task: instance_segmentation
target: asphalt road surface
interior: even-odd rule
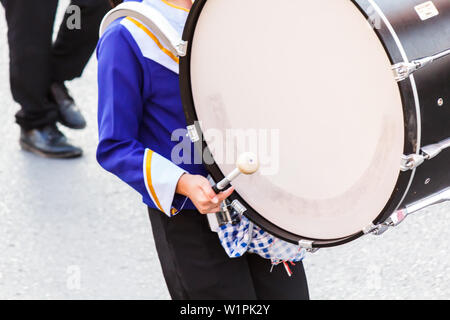
[[[96,59],[92,58],[82,78],[69,83],[69,87],[89,122],[88,129],[81,131],[62,130],[76,143],[84,148],[84,158],[69,161],[43,159],[20,150],[18,143],[19,129],[14,123],[14,114],[18,107],[11,97],[8,78],[8,52],[3,7],[0,11],[0,160],[0,299],[169,299],[157,257],[145,207],[137,194],[117,179],[101,169],[95,159],[97,139],[96,110]],[[338,248],[324,249],[307,257],[305,263],[312,299],[450,299],[450,269],[449,246],[450,233],[449,204],[441,204],[418,213],[396,229],[389,231],[381,237],[369,236]],[[67,5],[67,1],[61,1],[61,5]]]

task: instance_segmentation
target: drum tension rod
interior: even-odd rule
[[[367,235],[368,234],[379,236],[385,233],[388,229],[396,227],[402,223],[411,212],[409,212],[406,208],[404,209],[400,209],[396,211],[384,222],[377,225],[373,224],[372,224],[367,227],[363,229],[363,233]]]
[[[394,73],[395,79],[398,83],[408,78],[412,74],[418,70],[430,64],[439,59],[450,55],[450,48],[437,54],[430,56],[411,61],[412,62],[404,62],[398,63],[392,66],[392,69]]]
[[[400,225],[410,215],[428,207],[445,202],[450,201],[450,187],[449,187],[434,194],[426,198],[420,200],[411,204],[407,205],[403,208],[395,211],[387,220],[382,223],[377,225],[373,224],[370,225],[363,230],[364,234],[372,234],[377,236],[381,235],[389,229]]]
[[[401,170],[404,171],[414,170],[419,166],[425,162],[423,161],[432,159],[438,155],[444,150],[450,147],[450,137],[438,143],[426,146],[421,149],[421,154],[413,154],[406,156],[402,156],[401,163]]]

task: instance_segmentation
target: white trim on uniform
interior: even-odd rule
[[[129,31],[139,48],[143,56],[148,59],[152,60],[168,69],[177,74],[179,73],[179,64],[159,47],[157,42],[152,39],[146,31],[138,25],[129,19],[124,18],[120,23]],[[154,34],[152,35],[157,38]],[[152,31],[146,29],[150,32]]]
[[[187,172],[176,165],[169,160],[156,153],[149,149],[146,149],[143,164],[143,169],[145,184],[148,193],[157,208],[170,217],[179,212],[182,208],[173,208],[172,206],[178,182],[181,176]],[[182,206],[183,207],[186,199]]]

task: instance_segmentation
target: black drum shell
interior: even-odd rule
[[[378,0],[376,2],[394,29],[410,61],[436,54],[450,48],[450,2],[445,0],[434,0],[433,3],[439,11],[439,15],[422,22],[414,7],[424,3],[424,0],[406,0],[400,1]],[[414,73],[414,77],[420,106],[420,125],[421,137],[419,142],[421,147],[439,142],[450,137],[450,56],[447,56]],[[403,202],[400,206],[406,206],[438,192],[450,186],[450,150],[446,149],[435,158],[425,162],[415,170],[414,177]],[[415,107],[412,99],[404,99],[404,104],[406,143],[415,144],[412,132],[414,125],[414,116],[412,111]],[[403,59],[394,53],[396,45],[392,37],[384,30],[380,30],[378,34],[395,64]],[[355,1],[355,3],[368,12],[374,14],[369,1]],[[407,93],[408,89],[401,82],[399,86],[403,97],[411,96]],[[388,216],[382,214],[376,222],[384,221]],[[439,100],[443,102],[442,106]]]
[[[431,66],[418,71],[414,75],[415,82],[407,79],[398,83],[402,99],[405,125],[405,140],[404,155],[417,153],[418,146],[436,143],[450,136],[450,56],[436,62]],[[441,14],[423,22],[413,7],[425,1],[409,0],[396,1],[388,0],[375,1],[396,33],[404,49],[409,60],[428,56],[450,48],[450,2],[443,0],[433,1]],[[414,171],[400,172],[394,192],[379,216],[374,221],[374,225],[383,222],[398,208],[422,199],[450,186],[450,173],[447,169],[450,165],[450,150],[445,150],[437,157],[425,163]],[[180,59],[180,84],[182,100],[188,125],[195,125],[198,131],[200,130],[193,100],[190,73],[190,60],[191,44],[198,19],[207,0],[196,0],[192,8],[184,30],[183,39],[188,42],[187,55]],[[247,207],[246,216],[262,228],[287,241],[297,243],[301,240],[312,240],[314,247],[329,247],[344,244],[365,234],[361,232],[344,238],[331,240],[309,239],[286,231],[269,222],[254,210],[236,192],[229,198],[238,200]],[[377,19],[380,28],[374,29],[384,47],[392,65],[404,61],[401,52],[389,27],[376,13],[370,0],[352,0],[354,4],[368,20]],[[205,164],[212,177],[217,181],[222,180],[224,176],[217,164]],[[204,141],[197,141],[196,148],[201,151],[208,152],[208,147]],[[417,90],[418,100],[420,104],[420,120],[416,108],[415,90]],[[437,100],[443,99],[444,105],[439,107]],[[419,131],[422,135],[419,142]]]

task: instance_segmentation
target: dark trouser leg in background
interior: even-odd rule
[[[271,262],[256,255],[249,254],[237,259],[230,259],[220,244],[217,234],[210,231],[206,217],[193,210],[187,210],[180,213],[176,217],[169,218],[159,211],[154,209],[149,209],[149,213],[156,246],[165,279],[172,299],[179,300],[219,300],[228,299],[245,300],[268,299],[309,299],[306,278],[301,262],[292,268],[294,272],[293,278],[289,277],[282,266],[278,266],[270,273]]]
[[[50,70],[51,66],[52,38],[53,25],[58,0],[33,1],[25,0],[0,0],[5,9],[8,28],[8,39],[10,51],[10,79],[11,89],[14,100],[20,104],[21,109],[16,115],[16,121],[23,128],[27,130],[42,127],[56,122],[57,116],[57,105],[48,102],[47,96],[51,78]]]
[[[67,20],[72,21],[71,17],[75,12],[70,10],[66,11],[65,16],[59,30],[57,38],[53,46],[52,53],[52,80],[56,82],[64,82],[75,78],[80,77],[94,50],[98,41],[98,35],[100,23],[103,17],[111,8],[108,1],[104,0],[72,0],[71,5],[78,6],[81,10],[81,29],[68,29]]]
[[[56,40],[52,49],[52,61],[50,94],[52,101],[56,103],[59,107],[59,122],[68,127],[74,129],[83,129],[86,125],[86,121],[82,115],[74,100],[69,93],[64,82],[75,78],[80,77],[94,50],[98,41],[98,32],[100,23],[103,17],[110,8],[109,2],[104,0],[72,0],[70,5],[67,9]]]

